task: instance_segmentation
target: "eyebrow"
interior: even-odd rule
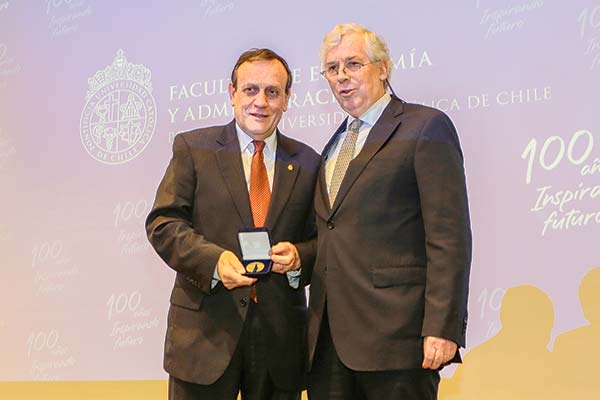
[[[261,88],[259,84],[253,83],[247,83],[241,86],[242,90],[244,89],[251,88],[253,89],[256,88],[260,90],[273,90],[282,91],[283,89],[276,85],[268,85],[263,88]]]
[[[361,57],[359,55],[355,55],[353,56],[347,57],[342,60],[343,62],[348,61],[359,58]],[[328,62],[324,65],[331,65],[336,64],[339,62],[337,61],[331,61],[333,62]]]

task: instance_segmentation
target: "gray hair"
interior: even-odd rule
[[[375,33],[356,23],[337,24],[330,32],[325,35],[321,48],[320,58],[321,60],[321,69],[325,69],[325,62],[326,56],[331,48],[339,44],[343,36],[347,34],[357,33],[363,35],[365,42],[367,55],[371,61],[381,61],[386,65],[388,74],[388,80],[390,79],[392,70],[392,61],[390,57],[388,48],[383,38]]]

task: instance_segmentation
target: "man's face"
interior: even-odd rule
[[[237,71],[237,90],[230,83],[229,90],[231,103],[234,108],[235,120],[242,130],[254,139],[263,140],[273,133],[283,114],[287,109],[289,95],[285,91],[287,76],[284,66],[277,60],[259,60],[241,64]]]
[[[384,82],[388,75],[386,66],[384,62],[371,63],[366,51],[366,44],[363,36],[356,33],[343,35],[339,44],[329,50],[325,58],[325,68],[332,65],[339,64],[338,74],[327,78],[330,86],[340,106],[353,117],[358,117],[368,110],[372,104],[381,98],[385,94]],[[365,64],[362,68],[353,72],[346,69],[343,64],[348,61],[353,61]]]

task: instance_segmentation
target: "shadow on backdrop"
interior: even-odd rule
[[[458,366],[453,377],[441,381],[439,398],[443,400],[488,400],[549,399],[548,383],[552,373],[552,358],[548,347],[554,322],[554,313],[553,304],[547,294],[535,286],[524,285],[508,288],[501,302],[500,316],[501,329],[495,336],[469,351],[464,358],[464,363]]]
[[[579,287],[579,298],[584,316],[588,324],[563,333],[556,338],[553,351],[553,358],[556,371],[560,373],[562,398],[583,399],[600,399],[599,365],[600,361],[600,267],[589,270],[583,278]]]
[[[598,361],[600,357],[600,267],[589,270],[582,280],[579,289],[579,297],[584,317],[590,323],[557,336],[552,353],[548,349],[554,318],[554,310],[552,302],[547,294],[534,286],[525,285],[513,287],[507,290],[501,303],[500,316],[501,328],[497,335],[469,351],[464,358],[464,363],[457,367],[454,377],[441,380],[439,400],[472,400],[529,399],[533,400],[584,399],[600,399],[600,384],[598,380]]]

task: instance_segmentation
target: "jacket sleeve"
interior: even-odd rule
[[[441,112],[435,114],[425,122],[417,142],[415,157],[415,169],[425,230],[427,262],[424,319],[422,329],[422,336],[435,336],[449,339],[464,347],[467,317],[467,302],[471,255],[471,231],[463,159],[456,130],[448,117]]]
[[[189,147],[183,135],[176,135],[173,146],[173,154],[164,176],[158,188],[154,205],[146,220],[146,230],[149,241],[161,258],[166,262],[169,267],[182,274],[193,284],[206,293],[210,293],[212,277],[219,258],[224,249],[207,240],[195,230],[192,221],[196,190],[196,175],[194,165]]]

